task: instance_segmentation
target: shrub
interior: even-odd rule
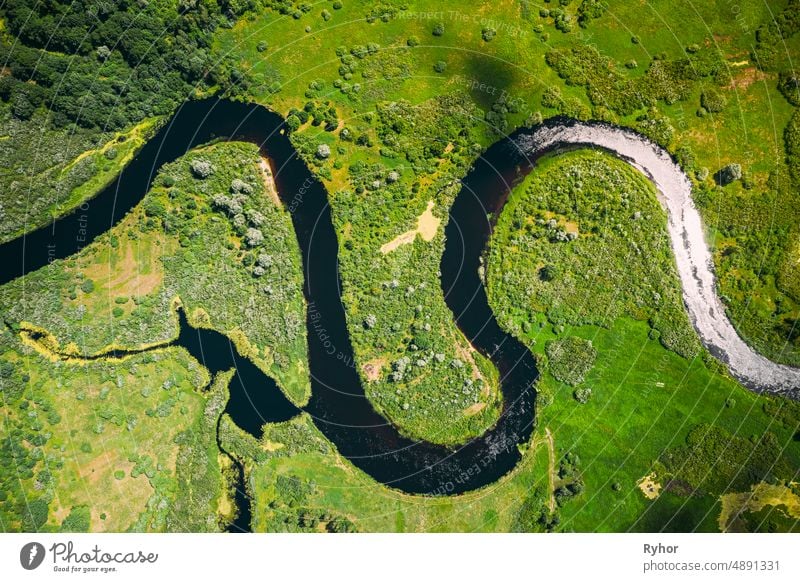
[[[778,85],[779,90],[790,103],[795,106],[800,106],[800,77],[793,73],[781,73]]]
[[[319,159],[325,159],[329,157],[331,153],[330,145],[325,144],[320,144],[317,148],[316,154]]]
[[[105,45],[102,45],[96,48],[96,55],[99,60],[104,61],[110,57],[111,53],[111,49]]]
[[[578,22],[581,27],[587,27],[591,20],[599,18],[604,14],[607,9],[607,4],[601,0],[583,0],[579,6],[577,12],[578,18]]]
[[[546,349],[550,373],[559,381],[572,385],[580,384],[593,366],[597,353],[591,341],[575,336],[570,336],[563,339],[548,342]]]
[[[88,294],[93,292],[95,287],[93,280],[86,278],[80,285],[81,290],[85,293]]]
[[[440,22],[439,22],[434,25],[434,26],[432,30],[432,34],[435,36],[442,36],[444,33],[444,24]]]
[[[190,170],[194,176],[200,179],[204,179],[210,176],[213,172],[213,167],[209,161],[200,159],[195,159],[190,164]]]
[[[592,394],[591,388],[583,387],[575,390],[573,394],[575,400],[582,404],[587,403],[590,398]]]
[[[554,265],[546,265],[539,270],[539,278],[543,281],[547,282],[552,281],[556,279],[558,275],[558,268]]]
[[[40,498],[29,502],[24,506],[22,514],[22,527],[24,531],[33,532],[38,532],[47,521],[49,508],[46,500]]]
[[[263,234],[260,229],[254,228],[248,228],[246,232],[245,237],[246,241],[249,246],[259,246],[264,242],[264,238]]]
[[[736,163],[732,163],[725,166],[718,171],[715,176],[715,180],[719,185],[724,186],[731,184],[733,182],[742,178],[742,169],[740,164]]]
[[[496,29],[489,27],[484,27],[482,30],[482,38],[485,42],[489,42],[493,40],[496,35]]]
[[[718,91],[713,89],[709,89],[701,93],[701,106],[710,113],[717,113],[723,110],[727,102],[727,101],[723,94]]]
[[[90,525],[90,509],[86,506],[77,506],[72,508],[68,516],[63,521],[60,527],[61,532],[88,532]]]
[[[560,89],[556,86],[551,86],[544,91],[541,98],[541,103],[543,107],[550,108],[559,108],[563,102]]]
[[[441,73],[445,71],[447,66],[446,62],[440,60],[435,63],[433,68],[437,73]]]

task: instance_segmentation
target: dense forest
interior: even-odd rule
[[[234,91],[246,88],[243,73],[223,60],[213,58],[210,51],[212,33],[220,27],[230,27],[241,14],[260,6],[269,6],[284,13],[297,10],[292,2],[277,0],[48,0],[32,3],[27,0],[7,0],[0,9],[6,30],[0,29],[0,57],[7,73],[0,76],[0,97],[11,104],[14,115],[22,119],[29,119],[40,106],[52,112],[52,121],[57,127],[73,123],[89,128],[120,129],[147,117],[170,113],[177,103],[197,92],[213,87]]]

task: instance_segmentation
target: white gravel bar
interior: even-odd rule
[[[682,295],[690,318],[702,342],[715,357],[726,363],[732,375],[753,391],[773,393],[798,398],[800,394],[800,368],[776,363],[759,354],[741,338],[728,317],[718,294],[712,256],[705,238],[701,217],[693,201],[691,181],[663,148],[633,131],[605,124],[572,122],[561,124],[546,124],[516,139],[515,144],[522,156],[532,159],[545,152],[563,147],[586,145],[601,148],[619,157],[646,175],[655,185],[659,193],[659,199],[667,214],[669,235],[682,287]]]

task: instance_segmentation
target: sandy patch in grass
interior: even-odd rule
[[[433,215],[432,211],[435,205],[433,201],[429,201],[426,210],[417,218],[417,227],[402,234],[380,247],[381,254],[386,254],[403,245],[412,243],[418,234],[424,241],[429,242],[434,238],[441,222],[441,219]]]
[[[718,521],[720,531],[744,531],[739,523],[741,515],[746,512],[757,512],[767,506],[775,507],[792,518],[800,519],[800,496],[787,486],[781,485],[773,485],[762,482],[753,486],[749,492],[727,494],[720,496],[721,509]]]
[[[285,447],[284,443],[273,441],[267,440],[262,443],[263,449],[269,452],[273,452],[281,449]]]
[[[752,84],[757,81],[761,81],[766,79],[770,76],[753,66],[738,69],[732,77],[731,82],[728,88],[735,90],[745,90]]]
[[[486,404],[485,402],[478,402],[466,408],[463,412],[465,416],[473,416],[479,413],[485,408]]]
[[[647,499],[652,500],[657,499],[660,493],[662,485],[656,481],[657,474],[653,472],[637,480],[637,485]]]
[[[145,474],[134,479],[129,476],[134,464],[120,457],[119,450],[110,450],[96,456],[88,462],[77,465],[77,483],[73,493],[62,495],[60,500],[64,505],[56,510],[57,516],[61,518],[58,523],[70,512],[71,506],[86,505],[90,506],[90,531],[125,531],[145,509],[148,500],[154,491]],[[124,470],[126,476],[118,481],[114,476],[115,470]],[[106,513],[106,520],[99,518],[102,513]]]
[[[60,525],[63,521],[69,514],[72,509],[68,506],[58,505],[55,509],[51,511],[49,516],[48,523],[55,525]]]
[[[579,234],[579,227],[577,222],[567,220],[564,216],[555,213],[550,211],[545,211],[544,215],[546,219],[555,219],[560,227],[564,228],[565,231],[569,233]]]

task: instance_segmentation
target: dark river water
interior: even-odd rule
[[[339,290],[338,245],[325,190],[299,158],[286,136],[280,133],[282,119],[261,106],[215,99],[187,102],[146,145],[110,186],[70,215],[2,246],[1,284],[46,265],[51,260],[71,256],[114,225],[143,198],[159,168],[198,145],[217,139],[256,142],[273,161],[278,192],[290,214],[303,259],[304,292],[309,305],[307,324],[312,397],[305,410],[323,434],[334,443],[341,454],[378,481],[409,493],[438,495],[462,493],[493,482],[511,470],[521,458],[517,446],[528,441],[533,430],[536,370],[534,359],[525,347],[499,327],[490,308],[477,266],[492,228],[488,214],[499,210],[516,175],[518,160],[508,139],[490,148],[463,181],[463,188],[451,208],[441,266],[441,280],[445,298],[461,330],[477,350],[489,357],[500,372],[504,409],[496,425],[477,438],[459,446],[447,447],[407,438],[375,411],[368,401],[356,369]],[[215,331],[192,329],[182,316],[178,344],[185,347],[213,373],[236,367],[226,411],[238,426],[259,438],[264,423],[285,421],[300,411],[288,401],[274,381],[237,353],[228,339]],[[329,356],[330,347],[315,330],[322,324],[338,354]],[[240,509],[249,519],[249,506]]]

